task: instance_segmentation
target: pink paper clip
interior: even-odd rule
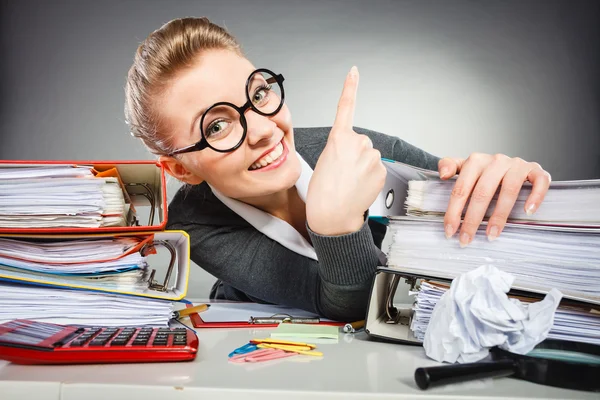
[[[260,350],[248,354],[246,358],[246,362],[259,362],[266,361],[283,358],[293,356],[297,354],[292,352],[287,352],[283,350],[277,349],[264,349],[265,351],[268,350],[270,351],[258,354],[257,354]]]
[[[242,363],[247,361],[246,358],[250,356],[256,356],[260,357],[262,355],[272,353],[273,349],[258,349],[260,350],[256,350],[249,352],[245,353],[236,355],[228,358],[230,362],[238,363]]]

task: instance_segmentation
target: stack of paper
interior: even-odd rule
[[[15,279],[31,281],[42,279],[46,282],[57,283],[68,285],[92,284],[98,288],[127,290],[144,289],[148,286],[148,269],[145,259],[138,250],[142,241],[134,237],[120,238],[65,240],[34,240],[0,238],[0,277],[7,279]]]
[[[592,307],[568,305],[560,305],[556,312],[554,319],[554,323],[547,338],[582,342],[600,345],[600,310],[593,311]],[[417,339],[423,341],[434,308],[441,296],[450,288],[446,285],[426,281],[421,283],[419,290],[415,294],[416,296],[413,308],[413,315],[410,327]],[[527,299],[519,296],[518,301],[535,301],[532,299]]]
[[[173,307],[172,302],[138,297],[114,295],[84,291],[40,287],[36,286],[6,283],[0,283],[0,324],[15,319],[26,319],[70,325],[109,326],[135,326],[139,325],[166,326],[172,315]]]
[[[527,215],[524,210],[526,201],[531,192],[531,184],[525,184],[519,194],[516,202],[509,216],[510,221],[534,222],[542,224],[561,224],[595,226],[600,226],[600,180],[563,181],[552,183],[551,187],[539,209],[532,215]],[[418,216],[443,216],[448,206],[455,181],[451,180],[447,181],[434,180],[414,181],[408,182],[408,195],[405,202],[407,215]],[[485,217],[490,217],[495,207],[499,192],[497,192],[491,202]]]
[[[513,287],[548,292],[552,287],[560,290],[563,294],[583,300],[600,301],[600,229],[564,229],[544,228],[526,225],[507,225],[500,236],[492,242],[487,240],[484,226],[479,229],[472,242],[465,248],[459,247],[458,238],[446,239],[442,223],[405,217],[396,219],[390,222],[390,228],[393,238],[388,254],[388,265],[405,271],[443,278],[452,278],[485,264],[490,264],[517,277]]]
[[[88,228],[118,226],[125,226],[129,209],[123,190],[117,177],[95,177],[92,167],[75,166],[71,167],[57,166],[45,166],[43,167],[14,167],[0,169],[0,228],[41,228],[74,227]]]

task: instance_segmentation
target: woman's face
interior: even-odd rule
[[[220,153],[210,148],[177,156],[186,172],[185,180],[190,183],[206,181],[226,196],[242,200],[256,198],[272,194],[293,187],[301,172],[300,164],[295,151],[291,115],[285,103],[280,111],[273,116],[263,116],[250,109],[244,113],[247,123],[247,133],[244,142],[234,152]],[[173,143],[177,149],[197,142],[201,139],[200,124],[202,112],[218,102],[228,102],[240,107],[246,103],[246,80],[256,68],[247,60],[228,50],[212,50],[202,54],[194,66],[178,74],[162,95],[156,105],[163,123],[173,135]],[[212,122],[208,120],[209,113],[203,124],[205,127]],[[216,120],[216,130],[223,126]]]

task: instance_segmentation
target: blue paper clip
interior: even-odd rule
[[[249,353],[258,349],[257,345],[250,343],[248,343],[236,349],[230,353],[229,353],[228,357],[232,357],[235,355],[237,355]]]

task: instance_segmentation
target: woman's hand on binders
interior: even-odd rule
[[[532,190],[525,204],[525,212],[529,215],[533,214],[539,207],[548,191],[551,179],[550,174],[535,162],[527,162],[519,158],[512,158],[500,154],[494,155],[474,153],[466,159],[444,158],[440,160],[438,166],[441,179],[449,179],[458,174],[444,220],[446,237],[451,237],[456,233],[457,229],[461,226],[459,239],[461,247],[467,246],[472,240],[485,215],[488,207],[499,186],[500,188],[499,196],[494,210],[489,219],[486,233],[489,240],[494,240],[502,231],[524,182],[528,181],[532,183]],[[461,215],[468,200],[469,204],[461,225]]]
[[[324,149],[316,165],[308,190],[306,202],[306,214],[308,225],[314,232],[324,235],[340,235],[358,231],[364,223],[364,214],[374,201],[385,183],[386,170],[381,161],[381,153],[373,147],[371,140],[367,136],[353,132],[353,121],[359,77],[357,68],[353,66],[346,78],[342,94],[339,101],[336,118]]]

